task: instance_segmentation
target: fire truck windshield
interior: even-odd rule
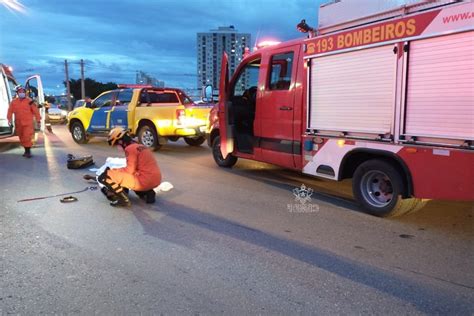
[[[16,81],[12,78],[11,77],[7,77],[8,81],[8,87],[10,91],[12,99],[15,95],[15,86],[17,86],[17,85]]]

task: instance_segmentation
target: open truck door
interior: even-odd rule
[[[0,65],[0,126],[0,138],[12,136],[14,132],[14,128],[8,124],[7,116],[9,105],[13,97],[12,89],[16,84],[13,79],[8,77],[3,68],[3,65]]]
[[[44,105],[45,101],[44,92],[42,83],[40,75],[34,75],[26,79],[25,88],[27,92],[28,97],[32,99],[34,102],[40,106],[39,111],[41,118],[40,131],[44,133],[45,125],[45,117],[46,113]]]
[[[257,135],[260,139],[261,155],[264,161],[272,163],[289,168],[295,168],[297,163],[301,158],[301,134],[294,131],[301,131],[299,120],[295,120],[295,113],[301,113],[301,106],[295,105],[297,81],[297,75],[300,45],[293,45],[276,48],[263,54],[262,59],[262,64],[268,65],[269,69],[262,68],[264,80],[259,83],[264,86],[258,98],[257,115],[257,122],[261,125]]]
[[[229,154],[233,152],[234,148],[234,143],[233,136],[232,132],[233,126],[229,124],[229,108],[228,104],[227,91],[229,83],[229,74],[228,57],[226,53],[224,52],[222,57],[220,78],[219,91],[219,103],[218,107],[219,109],[218,114],[219,118],[220,138],[220,147],[221,153],[223,158],[226,159]]]

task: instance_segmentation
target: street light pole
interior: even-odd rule
[[[65,62],[65,74],[67,93],[66,91],[67,97],[67,106],[69,111],[73,110],[72,109],[72,106],[70,90],[70,86],[68,70],[68,63],[66,59]]]
[[[84,72],[84,62],[82,58],[80,62],[81,70],[81,99],[85,100],[85,89]]]

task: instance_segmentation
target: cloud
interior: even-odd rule
[[[27,15],[12,14],[0,6],[0,62],[12,65],[16,71],[17,77],[23,78],[32,73],[41,73],[47,90],[56,91],[63,89],[57,87],[64,79],[64,58],[70,62],[70,78],[80,78],[79,64],[80,58],[85,61],[86,76],[99,81],[134,82],[136,70],[142,70],[159,79],[165,81],[167,85],[185,88],[196,88],[196,32],[206,32],[219,26],[234,25],[239,31],[252,34],[252,42],[258,37],[271,36],[282,41],[303,36],[296,31],[295,25],[304,17],[308,21],[316,21],[317,6],[323,0],[295,0],[291,1],[265,0],[256,1],[244,0],[219,1],[215,0],[109,0],[105,1],[87,0],[23,0]]]

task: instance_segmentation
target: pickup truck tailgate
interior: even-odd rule
[[[185,113],[186,117],[190,117],[194,119],[195,121],[200,123],[197,125],[207,125],[207,124],[209,117],[209,113],[212,108],[212,104],[204,104],[202,105],[195,105],[187,107],[186,106]]]

